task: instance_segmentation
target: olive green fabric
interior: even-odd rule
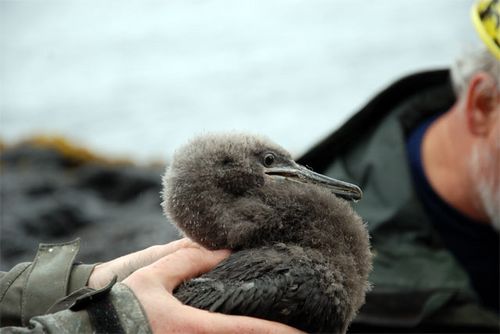
[[[56,313],[34,317],[29,322],[29,327],[4,327],[0,329],[0,333],[4,334],[9,333],[23,334],[24,333],[59,333],[63,334],[68,333],[91,333],[94,331],[91,325],[89,317],[85,310],[75,312],[70,310],[64,310]],[[109,296],[112,303],[115,307],[118,316],[125,333],[151,334],[152,332],[145,316],[142,308],[132,291],[125,284],[117,283],[111,290]]]
[[[74,260],[79,248],[79,239],[71,242],[60,244],[40,244],[34,263],[21,263],[6,273],[0,273],[0,326],[12,326],[27,325],[30,318],[34,316],[44,314],[56,301],[85,286],[95,265],[74,265]]]
[[[446,71],[437,71],[413,76],[403,80],[378,96],[340,130],[341,135],[332,135],[298,161],[313,167],[330,176],[360,185],[364,193],[363,199],[353,205],[355,209],[367,223],[375,255],[374,266],[370,279],[374,286],[353,325],[370,330],[370,326],[381,326],[385,328],[421,328],[432,329],[439,325],[460,329],[469,328],[498,329],[499,316],[481,307],[465,272],[442,243],[414,192],[407,160],[406,145],[406,135],[423,119],[430,115],[448,110],[455,101]],[[333,157],[329,150],[337,152]]]
[[[86,287],[90,275],[95,265],[74,264],[74,260],[79,248],[79,239],[68,243],[56,244],[41,244],[34,261],[30,263],[20,263],[8,272],[0,272],[0,333],[89,333],[93,332],[89,317],[85,310],[75,312],[67,309],[49,314],[48,310],[61,309],[60,305],[65,305],[64,301],[69,300],[68,308],[71,304],[72,296],[79,296],[78,300],[83,300],[94,293],[99,292]],[[131,290],[125,285],[119,283],[114,285],[110,284],[106,289],[111,301],[115,308],[121,324],[126,333],[151,333],[148,321],[140,304]]]

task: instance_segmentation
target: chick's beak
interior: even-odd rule
[[[290,165],[265,168],[265,174],[266,174],[272,177],[278,177],[295,181],[312,184],[323,187],[328,188],[331,192],[337,196],[350,201],[358,201],[362,196],[362,191],[358,186],[322,175],[323,174],[316,173],[294,162]]]

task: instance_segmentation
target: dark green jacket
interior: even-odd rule
[[[413,189],[405,145],[407,135],[413,128],[430,115],[448,110],[455,101],[447,70],[441,70],[416,74],[405,78],[392,85],[378,95],[336,132],[317,145],[302,157],[299,162],[327,175],[360,185],[364,192],[363,199],[354,205],[356,210],[367,222],[375,255],[373,272],[370,279],[374,287],[367,297],[367,302],[351,327],[351,331],[395,330],[400,331],[498,331],[499,316],[481,307],[465,272],[452,255],[443,245],[437,232],[432,225]]]

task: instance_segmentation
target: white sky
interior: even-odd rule
[[[332,131],[379,90],[401,76],[418,70],[446,67],[461,50],[477,42],[470,19],[470,0],[420,0],[406,1],[384,0],[279,0],[245,1],[218,0],[134,1],[80,1],[0,0],[0,138],[11,142],[35,133],[61,134],[100,153],[133,157],[143,162],[155,158],[167,159],[175,148],[194,135],[208,131],[243,130],[265,134],[295,154],[299,154]]]

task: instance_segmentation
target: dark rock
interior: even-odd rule
[[[81,238],[81,249],[77,260],[89,263],[105,261],[156,244],[165,243],[178,238],[178,233],[163,215],[160,206],[160,196],[162,167],[141,167],[130,164],[108,164],[95,161],[82,162],[66,156],[56,149],[45,148],[24,144],[0,152],[1,167],[0,190],[1,213],[0,220],[0,270],[7,270],[19,262],[33,260],[39,243],[58,242]]]
[[[158,181],[161,177],[161,173],[155,174],[150,171],[137,168],[117,168],[112,166],[92,165],[82,166],[78,172],[78,187],[85,189],[89,189],[96,192],[106,200],[118,202],[127,202],[132,200],[144,192],[149,191],[154,191],[159,194],[161,188]]]

